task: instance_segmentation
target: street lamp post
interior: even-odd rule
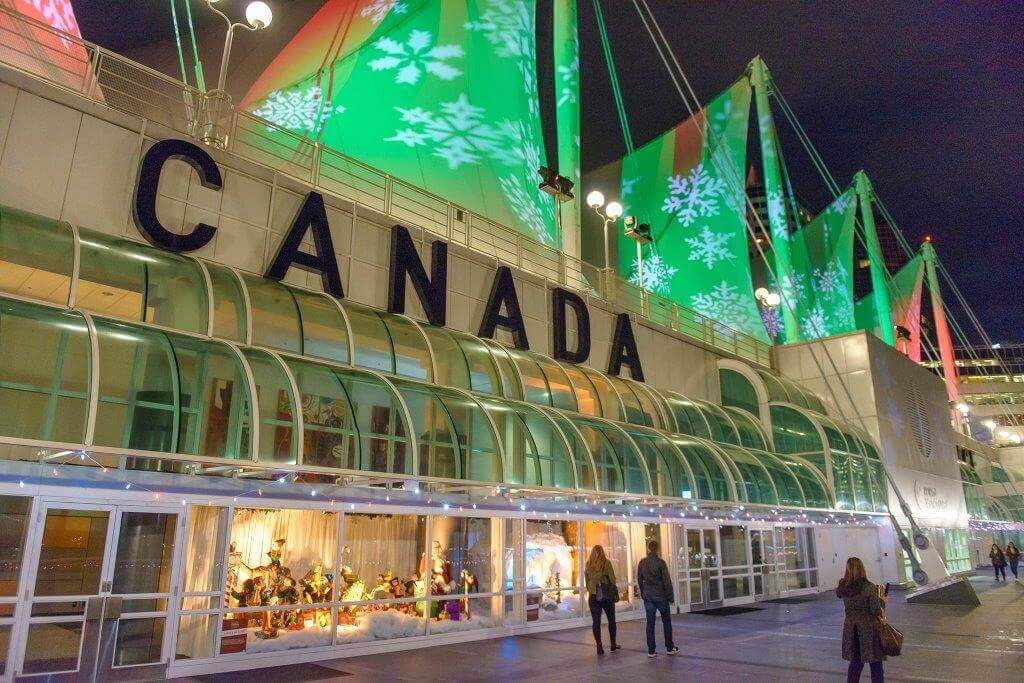
[[[230,95],[226,90],[226,77],[235,30],[239,28],[254,32],[267,28],[271,23],[273,16],[270,6],[261,0],[250,1],[245,10],[246,22],[234,22],[223,12],[214,6],[219,0],[206,0],[207,7],[225,20],[227,28],[216,88],[203,94],[203,113],[200,140],[205,143],[222,148],[227,146],[227,126],[232,110],[232,103]]]
[[[608,229],[609,224],[616,222],[623,212],[623,208],[621,204],[613,201],[605,205],[605,197],[600,191],[594,190],[587,194],[586,200],[589,207],[594,210],[603,221],[604,257],[604,268],[607,272],[610,266],[609,238]]]

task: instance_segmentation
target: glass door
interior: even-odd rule
[[[150,678],[161,675],[168,662],[168,624],[172,586],[176,585],[174,558],[180,523],[179,510],[42,503],[29,545],[25,598],[19,623],[17,675],[25,676],[44,675],[51,679],[78,680]]]
[[[777,563],[773,529],[754,529],[750,530],[754,596],[765,599],[772,599],[778,597],[779,593]]]
[[[722,599],[721,570],[719,564],[719,540],[717,528],[692,528],[686,527],[686,558],[691,611],[720,606]]]
[[[727,600],[747,597],[751,595],[751,557],[748,543],[747,528],[741,525],[721,525],[718,530],[721,547],[721,566],[723,590],[722,597]]]

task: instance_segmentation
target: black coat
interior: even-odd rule
[[[849,661],[853,659],[855,653],[859,650],[861,662],[870,663],[884,661],[886,657],[881,648],[880,635],[880,618],[884,613],[884,604],[878,595],[876,585],[868,581],[864,581],[859,585],[850,586],[845,589],[837,589],[837,595],[844,600],[845,618],[843,630],[842,658]]]
[[[1005,567],[1007,563],[1004,553],[1001,549],[996,548],[990,552],[990,558],[994,567]]]
[[[639,562],[637,570],[637,581],[643,600],[650,600],[655,602],[666,601],[670,603],[674,602],[674,594],[673,585],[667,565],[658,555],[650,554]]]

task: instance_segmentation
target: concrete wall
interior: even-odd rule
[[[180,136],[141,119],[118,112],[0,66],[0,203],[121,237],[143,241],[132,220],[130,207],[140,156],[154,140]],[[223,172],[223,191],[205,190],[184,162],[170,161],[161,178],[157,211],[165,227],[186,233],[199,221],[218,227],[214,240],[194,255],[249,272],[262,273],[274,254],[308,187],[260,165],[234,155],[210,150]],[[384,309],[386,300],[391,220],[363,207],[327,194],[325,203],[347,298]],[[719,396],[716,363],[722,355],[670,331],[635,319],[634,330],[648,383],[693,397],[716,400]],[[448,327],[476,333],[497,264],[494,259],[451,245],[449,255]],[[532,350],[549,354],[551,341],[550,282],[518,271],[515,278]],[[593,343],[590,365],[606,368],[616,311],[601,300],[589,299]],[[321,290],[319,277],[293,268],[284,281],[313,290]],[[425,263],[429,263],[430,233],[412,229]],[[406,312],[420,320],[424,317],[410,286]]]

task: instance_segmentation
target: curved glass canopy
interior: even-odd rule
[[[771,397],[800,407],[772,404],[773,439],[769,439],[755,416],[749,379],[726,368],[744,382],[726,408],[470,335],[271,281],[225,267],[0,207],[0,290],[41,304],[0,299],[0,435],[134,452],[191,455],[203,462],[250,462],[316,471],[352,471],[692,499],[825,507],[831,501],[825,475],[836,462],[843,501],[858,509],[878,508],[884,490],[877,453],[870,444],[824,417],[814,423],[806,414],[821,402],[792,382],[760,372]],[[824,443],[818,433],[827,427],[837,432]],[[825,464],[826,447],[834,463]]]

